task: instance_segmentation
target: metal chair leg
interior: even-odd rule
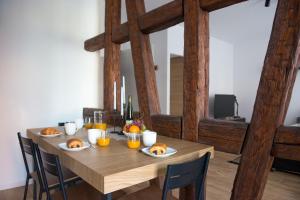
[[[33,200],[37,200],[37,185],[35,179],[33,182]]]
[[[39,191],[39,196],[38,200],[41,200],[43,195],[43,193],[41,189]]]
[[[25,189],[24,193],[23,200],[26,200],[27,196],[28,187],[29,181],[29,176],[27,176],[26,179]]]

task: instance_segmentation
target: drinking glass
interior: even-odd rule
[[[101,134],[101,130],[97,129],[89,129],[88,132],[88,140],[90,144],[94,145],[98,142],[97,141]]]
[[[97,144],[101,147],[105,147],[109,145],[110,143],[110,137],[109,133],[105,130],[101,130],[100,136],[98,137]]]
[[[93,128],[93,117],[85,117],[84,121],[85,127],[86,129],[90,129]]]
[[[97,129],[105,130],[107,129],[107,125],[104,120],[104,112],[102,111],[95,111],[94,114],[94,128]]]
[[[127,137],[127,142],[128,148],[132,149],[136,149],[140,147],[140,140],[141,134],[137,133],[129,133]]]

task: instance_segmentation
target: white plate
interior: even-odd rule
[[[59,134],[48,135],[44,135],[39,132],[38,131],[38,135],[42,137],[50,138],[62,135],[63,133],[64,132],[57,133]]]
[[[65,142],[63,143],[58,144],[59,147],[64,150],[68,151],[72,151],[72,152],[76,151],[80,151],[82,150],[90,147],[90,144],[89,143],[84,141],[83,143],[83,147],[75,148],[68,148],[66,143]]]
[[[167,147],[166,153],[161,155],[158,155],[150,153],[149,149],[152,147],[147,147],[140,150],[147,155],[158,158],[163,158],[168,157],[175,154],[176,152],[177,154],[177,150],[170,147]]]

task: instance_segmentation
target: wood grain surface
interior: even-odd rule
[[[205,144],[212,145],[216,148],[215,149],[220,151],[237,154],[240,154],[242,149],[243,144],[248,125],[247,123],[231,121],[219,120],[210,119],[200,120],[199,127],[199,136],[198,141]]]
[[[157,132],[161,135],[169,137],[181,139],[182,137],[182,118],[181,116],[167,115],[152,115],[151,117],[153,124],[152,129]]]
[[[138,17],[145,13],[145,9],[144,0],[126,0],[126,7],[128,19],[130,44],[131,44],[132,55],[134,66],[134,71],[135,75],[138,98],[139,108],[141,114],[147,127],[151,129],[152,125],[151,120],[151,114],[160,114],[160,107],[155,74],[153,59],[149,35],[142,33],[140,30],[138,22]]]
[[[117,95],[116,99],[117,101],[117,110],[120,111],[120,101],[121,95],[120,88],[121,84],[120,73],[120,45],[113,42],[112,39],[112,32],[113,28],[119,26],[121,21],[121,0],[106,0],[105,7],[105,40],[104,63],[104,98],[104,109],[108,111],[112,111],[114,109],[113,104],[114,106],[114,90],[113,85],[116,80],[117,89],[116,87]]]
[[[137,150],[132,150],[127,147],[126,139],[117,141],[118,140],[111,139],[111,143],[108,147],[104,148],[99,147],[91,148],[78,152],[69,152],[59,149],[58,144],[62,142],[66,142],[69,139],[75,137],[81,138],[87,141],[87,129],[80,129],[78,133],[74,136],[63,135],[58,137],[50,138],[39,137],[38,132],[42,129],[38,128],[36,129],[27,129],[27,136],[47,151],[58,155],[63,165],[72,171],[98,190],[103,193],[108,193],[132,186],[139,183],[150,180],[164,174],[167,166],[169,164],[179,163],[195,159],[209,151],[213,153],[213,147],[211,146],[195,143],[167,137],[161,136],[158,137],[158,142],[166,143],[169,146],[175,148],[178,152],[174,155],[170,157],[162,159],[153,158],[144,154]]]
[[[171,2],[159,7],[152,10],[138,17],[138,21],[141,31],[145,33],[151,33],[159,31],[168,28],[184,21],[183,9],[182,0],[175,0]],[[208,11],[212,11],[226,7],[232,5],[245,1],[246,0],[199,0],[202,9]],[[121,44],[129,41],[129,35],[128,22],[124,22],[118,27],[114,28],[112,34],[112,41],[116,43]],[[96,51],[106,47],[102,42],[101,42],[105,36],[105,33],[103,33],[85,41],[85,49],[88,51]]]
[[[209,63],[209,21],[208,12],[204,11],[200,8],[198,0],[186,0],[184,6],[184,15],[185,19],[184,28],[184,62],[183,85],[183,138],[192,141],[198,141],[198,124],[200,120],[208,117],[208,92],[209,88],[208,81],[209,77],[208,73]]]

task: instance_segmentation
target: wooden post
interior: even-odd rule
[[[209,77],[208,78],[209,52],[209,19],[208,12],[202,10],[199,4],[199,0],[184,0],[184,17],[185,21],[184,40],[184,75],[183,86],[184,90],[183,113],[183,138],[192,141],[198,141],[198,124],[200,120],[206,118],[208,113],[208,93],[209,87],[208,83]]]
[[[267,179],[273,160],[271,155],[271,151],[275,134],[280,125],[284,122],[285,115],[291,96],[290,94],[294,84],[295,78],[299,64],[300,49],[299,47],[300,25],[300,0],[279,0],[270,41],[265,60],[257,95],[251,123],[247,132],[246,138],[240,165],[237,173],[231,198],[233,200],[250,200],[254,199],[258,200],[262,198],[263,193]]]
[[[198,124],[200,120],[206,118],[208,111],[208,92],[209,88],[208,83],[209,47],[209,19],[208,12],[202,10],[199,4],[199,0],[184,0],[184,34],[184,57],[183,90],[183,129],[183,139],[198,142]],[[180,199],[194,199],[195,197],[194,187],[190,186],[185,188],[180,191]]]
[[[135,75],[138,98],[140,111],[142,115],[147,127],[151,128],[152,125],[151,120],[151,114],[160,114],[160,107],[157,88],[156,84],[156,80],[153,60],[150,41],[148,34],[142,33],[139,27],[138,18],[145,13],[145,9],[144,0],[126,0],[126,6],[128,19],[129,33],[129,37],[131,45],[132,55],[134,66]]]
[[[120,45],[113,42],[112,39],[112,34],[113,28],[120,25],[121,19],[121,0],[106,0],[105,11],[105,41],[104,64],[104,109],[108,111],[113,111],[113,84],[116,80],[117,90],[117,110],[120,110],[120,99],[121,95],[120,90]]]

